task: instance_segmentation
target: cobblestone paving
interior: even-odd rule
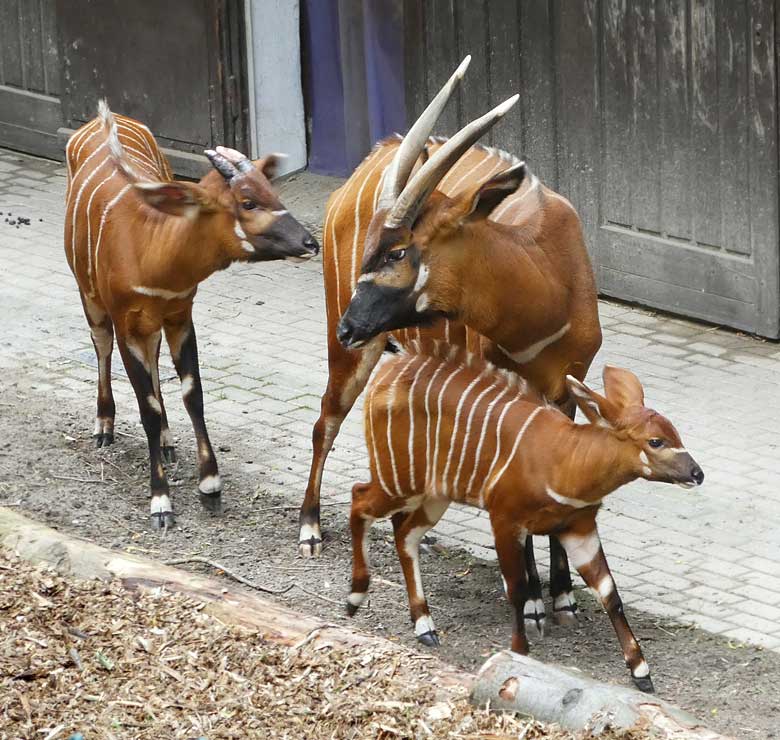
[[[599,519],[605,549],[625,601],[660,616],[693,622],[710,631],[780,651],[780,424],[780,345],[704,325],[604,301],[600,304],[605,342],[588,379],[599,388],[601,369],[606,362],[631,368],[643,381],[648,402],[675,421],[686,445],[706,471],[705,485],[695,492],[638,481],[609,498]],[[302,264],[278,263],[234,267],[209,279],[200,289],[195,307],[206,396],[206,414],[215,444],[239,437],[259,451],[254,461],[245,465],[297,502],[305,487],[310,455],[310,434],[327,377],[321,261]],[[0,381],[24,372],[54,402],[92,409],[96,376],[93,352],[74,282],[62,254],[64,170],[59,164],[0,151],[0,309],[4,317],[0,338]],[[348,502],[351,483],[367,475],[359,407],[346,422],[325,470],[324,501]],[[495,558],[487,519],[468,509],[453,506],[435,531],[486,558]],[[331,181],[303,174],[283,184],[283,199],[293,212],[317,226]],[[129,384],[124,379],[116,383],[117,430],[140,429]],[[161,369],[173,433],[188,423],[174,396],[175,375],[168,361]],[[9,213],[31,219],[29,225],[5,223]],[[123,373],[115,352],[114,373]]]

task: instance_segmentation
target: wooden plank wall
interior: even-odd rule
[[[406,0],[406,76],[408,116],[412,121],[463,57],[470,52],[474,57],[456,104],[443,115],[436,132],[446,135],[515,92],[522,94],[517,107],[491,132],[491,142],[525,158],[543,181],[570,199],[580,213],[601,290],[607,294],[771,336],[780,334],[780,268],[778,258],[778,42],[776,31],[780,0],[425,0]]]

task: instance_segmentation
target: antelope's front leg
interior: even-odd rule
[[[518,529],[517,525],[510,520],[504,520],[501,516],[491,513],[491,521],[497,554],[507,597],[514,610],[515,618],[511,647],[513,651],[526,656],[529,650],[525,629],[525,607],[528,596],[528,579],[525,563],[525,551],[526,532]]]
[[[177,323],[167,322],[165,328],[166,336],[180,381],[183,401],[191,421],[196,439],[199,470],[199,482],[198,486],[200,501],[204,508],[213,513],[222,513],[222,485],[218,470],[218,466],[205,423],[202,385],[200,376],[197,345],[195,330],[189,313]]]
[[[411,618],[417,639],[427,647],[438,647],[440,643],[423,590],[419,562],[419,545],[425,533],[436,524],[449,506],[450,501],[445,499],[426,499],[419,508],[409,513],[401,512],[394,515],[392,519],[394,530],[396,547],[406,584]]]
[[[162,424],[161,408],[155,392],[152,374],[152,367],[159,338],[159,333],[143,338],[119,336],[118,344],[122,358],[137,399],[141,419],[147,438],[149,448],[151,501],[150,506],[151,526],[155,529],[166,529],[173,526],[175,522],[168,484],[163,464],[160,443]]]
[[[630,671],[635,684],[640,690],[650,693],[654,691],[649,668],[645,660],[640,647],[629,625],[624,613],[623,605],[603,551],[595,520],[586,520],[572,526],[565,532],[559,535],[560,540],[565,548],[572,563],[580,574],[588,587],[594,591],[609,616],[621,646],[626,664]]]

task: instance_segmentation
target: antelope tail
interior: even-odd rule
[[[102,122],[107,142],[110,155],[113,160],[115,165],[127,178],[132,184],[144,180],[132,166],[129,161],[124,148],[119,138],[117,123],[105,99],[101,99],[98,103],[98,116]]]

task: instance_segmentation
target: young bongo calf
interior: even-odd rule
[[[439,643],[423,592],[418,559],[419,543],[426,532],[438,521],[453,500],[488,510],[507,596],[516,611],[511,649],[524,655],[529,651],[523,622],[528,580],[523,546],[528,534],[556,534],[585,583],[594,590],[608,612],[636,686],[645,691],[653,691],[648,666],[629,626],[597,533],[596,516],[604,497],[636,478],[695,486],[703,482],[703,472],[683,446],[676,429],[665,417],[645,407],[642,385],[630,371],[608,366],[604,371],[604,397],[568,375],[568,388],[590,423],[578,425],[536,393],[521,378],[468,355],[437,357],[414,352],[385,360],[370,383],[365,402],[365,430],[370,459],[371,483],[354,485],[350,524],[353,538],[353,580],[346,610],[352,615],[366,598],[369,582],[366,532],[374,520],[392,515],[397,550],[407,586],[411,615],[418,640],[431,647]]]
[[[133,119],[113,114],[102,100],[97,117],[74,132],[66,147],[68,177],[64,247],[68,263],[75,276],[97,356],[99,375],[95,437],[98,448],[113,443],[115,408],[111,385],[111,357],[115,332],[121,356],[136,395],[149,446],[151,479],[151,520],[153,528],[166,528],[175,522],[162,458],[175,459],[159,382],[158,359],[163,330],[182,386],[183,401],[193,424],[198,447],[200,500],[204,507],[217,512],[221,505],[221,480],[203,416],[203,402],[192,306],[199,282],[234,262],[313,256],[319,248],[315,240],[281,205],[269,182],[276,169],[275,155],[253,163],[237,151],[220,147],[205,152],[215,169],[197,183],[174,181],[168,165],[147,127]]]

